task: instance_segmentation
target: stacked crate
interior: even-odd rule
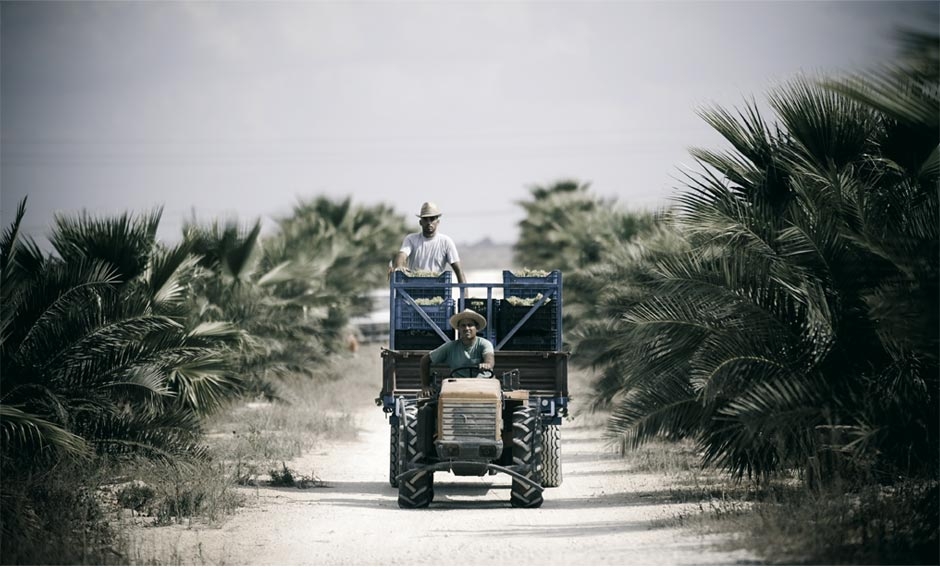
[[[517,297],[525,299],[534,297],[543,290],[547,288],[557,291],[561,273],[557,270],[550,272],[544,276],[517,276],[510,271],[504,270],[503,275],[504,298]]]
[[[522,325],[502,347],[507,350],[544,350],[551,351],[560,349],[557,321],[557,302],[550,301],[538,308]],[[513,305],[504,300],[500,305],[498,320],[497,336],[501,342],[534,306],[531,305]]]
[[[478,313],[487,319],[487,325],[482,331],[478,332],[478,336],[488,339],[495,345],[497,337],[497,327],[500,299],[492,299],[491,312],[487,312],[487,298],[464,298],[463,309],[470,309]]]
[[[451,272],[447,271],[436,277],[418,277],[408,276],[401,272],[393,272],[393,281],[397,284],[419,283],[421,287],[404,287],[400,289],[406,292],[414,299],[428,299],[438,297],[443,299],[443,303],[415,306],[407,302],[401,293],[397,294],[393,308],[393,329],[395,329],[395,350],[431,350],[443,344],[444,340],[421,315],[418,310],[428,315],[435,325],[445,331],[448,336],[452,336],[449,324],[449,318],[454,312],[454,301],[451,297]]]
[[[441,297],[446,300],[452,298],[452,272],[446,271],[436,276],[409,276],[400,270],[393,272],[393,282],[397,284],[405,284],[401,289],[416,299],[421,298],[428,298]],[[411,287],[406,284],[415,283],[417,287]]]
[[[561,349],[561,335],[558,318],[560,301],[557,293],[560,273],[554,270],[545,276],[517,276],[509,271],[503,271],[504,297],[499,306],[497,329],[497,335],[500,342],[509,335],[510,331],[529,313],[537,302],[536,298],[540,293],[547,292],[548,298],[511,337],[502,348],[506,350],[541,350],[552,351]],[[518,298],[532,301],[531,305],[520,304],[514,305],[509,298]],[[536,284],[531,287],[519,284]]]

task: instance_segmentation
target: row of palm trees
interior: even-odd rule
[[[4,554],[17,545],[24,524],[12,515],[34,516],[29,504],[17,500],[41,485],[46,472],[65,463],[93,463],[102,458],[111,462],[133,457],[174,463],[204,456],[199,430],[204,416],[246,395],[276,396],[283,376],[314,376],[318,365],[343,344],[342,330],[354,308],[351,298],[384,280],[387,251],[379,247],[405,233],[404,219],[384,205],[361,208],[348,199],[336,202],[323,198],[299,203],[270,236],[262,238],[260,221],[244,227],[236,222],[186,225],[179,244],[163,245],[156,237],[162,210],[100,218],[86,214],[57,217],[49,237],[52,250],[47,252],[19,232],[27,201],[20,202],[14,223],[0,237],[1,313],[0,336],[0,466]]]
[[[593,239],[601,250],[572,261],[573,247],[542,247],[524,238],[529,232],[543,239],[574,239],[585,232],[619,223],[597,223],[602,205],[573,181],[534,190],[516,254],[524,264],[575,269],[566,279],[574,293],[567,302],[574,311],[576,359],[599,369],[595,405],[612,409],[608,431],[627,449],[657,437],[694,439],[706,462],[737,476],[765,478],[783,470],[801,470],[812,482],[848,478],[870,481],[910,476],[935,479],[938,471],[938,391],[938,256],[938,173],[940,169],[940,63],[935,36],[907,34],[903,57],[893,66],[844,80],[797,78],[768,97],[776,120],[767,120],[753,102],[736,111],[717,108],[703,110],[700,115],[730,143],[729,151],[692,150],[702,171],[688,176],[674,207],[652,223],[640,222],[645,216],[619,212],[643,228],[630,239],[614,232]]]

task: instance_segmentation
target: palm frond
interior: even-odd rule
[[[879,111],[895,120],[912,125],[926,125],[936,129],[935,118],[938,112],[936,87],[913,77],[905,81],[898,78],[904,74],[898,68],[888,66],[877,71],[842,79],[834,79],[822,81],[824,86]]]
[[[642,444],[657,438],[677,440],[692,436],[699,431],[708,412],[701,402],[689,388],[687,383],[681,376],[671,375],[661,375],[646,388],[626,390],[615,406],[607,425],[607,435],[618,442],[622,452],[636,448]]]
[[[289,269],[291,265],[291,261],[283,261],[263,274],[261,276],[258,280],[258,285],[263,286],[280,284],[294,280],[295,274]]]
[[[60,215],[55,216],[55,226],[49,241],[65,262],[72,262],[84,260],[96,260],[108,263],[115,271],[120,281],[128,281],[139,277],[145,270],[156,242],[156,233],[162,214],[162,206],[136,217],[126,213],[116,217],[93,217],[86,211],[74,216]]]
[[[876,120],[870,109],[824,88],[814,81],[804,78],[799,78],[769,95],[770,102],[785,125],[788,133],[792,136],[793,147],[804,160],[839,170],[854,161],[868,149],[870,133]]]
[[[58,263],[49,266],[38,281],[22,282],[20,293],[16,296],[14,304],[6,306],[1,347],[4,355],[14,357],[29,349],[34,341],[41,341],[41,335],[67,332],[68,328],[62,324],[72,314],[89,314],[86,305],[97,303],[99,297],[98,293],[106,291],[118,281],[116,272],[107,264],[97,261],[90,262],[81,261],[75,266]]]
[[[37,451],[53,451],[75,457],[83,457],[90,454],[84,439],[47,420],[7,404],[0,404],[0,439],[3,445],[3,451],[7,456],[15,448],[20,451],[24,451],[31,446]]]
[[[222,265],[223,273],[231,277],[236,281],[245,281],[252,275],[260,255],[260,243],[258,238],[262,227],[259,219],[248,231],[245,235],[232,242],[224,253]]]
[[[158,413],[128,413],[98,414],[94,420],[88,424],[89,437],[99,451],[114,456],[142,456],[173,465],[192,458],[202,458],[206,456],[206,451],[200,440],[201,425],[198,416],[190,411],[180,408],[164,408]]]
[[[770,130],[758,109],[756,104],[753,100],[746,104],[744,110],[739,110],[736,115],[726,109],[720,107],[706,108],[701,109],[697,112],[700,117],[720,134],[743,156],[760,167],[764,165],[772,158],[770,150],[771,144],[771,137]]]
[[[113,379],[102,383],[100,388],[105,389],[124,390],[138,390],[152,397],[172,397],[176,394],[168,387],[165,373],[161,369],[148,365],[143,365],[128,369]]]
[[[242,388],[242,381],[233,374],[231,364],[220,358],[219,353],[213,350],[203,350],[185,349],[168,369],[168,382],[193,411],[203,414],[223,404]]]
[[[19,229],[26,210],[26,203],[27,199],[25,196],[18,204],[13,223],[9,227],[5,229],[0,237],[0,273],[9,278],[9,270],[10,264],[13,260],[19,237]]]
[[[918,178],[924,181],[928,181],[931,179],[936,179],[940,174],[940,145],[938,145],[933,147],[930,153],[924,161],[920,168],[917,172]]]
[[[177,337],[182,334],[182,327],[170,318],[155,316],[138,316],[108,321],[104,324],[95,325],[75,341],[62,344],[58,350],[48,351],[45,347],[38,350],[47,352],[47,358],[36,365],[41,369],[57,369],[56,373],[61,380],[96,378],[104,368],[122,366],[122,362],[127,361],[144,353],[153,345],[152,341],[155,335],[167,335]],[[93,368],[99,371],[94,373],[87,372]]]
[[[230,322],[220,321],[209,321],[200,323],[186,334],[186,339],[222,339],[227,340],[240,338],[242,331],[240,328]]]
[[[186,274],[195,267],[199,259],[192,255],[192,243],[184,241],[169,250],[156,252],[152,255],[145,276],[149,292],[156,310],[160,313],[169,312],[182,303],[188,294],[186,287]]]

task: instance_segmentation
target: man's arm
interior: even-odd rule
[[[455,262],[451,264],[451,265],[459,283],[466,283],[466,279],[459,262]]]
[[[455,244],[450,237],[446,237],[445,243],[446,249],[445,261],[449,262],[456,276],[459,283],[466,283],[466,279],[461,266],[458,252]]]
[[[405,268],[407,258],[407,254],[403,251],[399,251],[393,258],[392,265],[393,269]]]
[[[492,352],[487,352],[482,355],[483,362],[478,366],[482,370],[493,370],[495,366],[495,354]]]
[[[431,397],[430,382],[430,366],[431,362],[429,354],[422,355],[420,363],[421,397]]]
[[[404,269],[407,257],[404,252],[399,251],[392,259],[389,264],[388,271],[388,281],[392,280],[391,279],[391,274],[395,271],[400,269]]]
[[[486,339],[481,339],[482,344],[483,346],[481,356],[482,362],[478,365],[481,370],[493,370],[495,366],[495,351],[493,345]]]

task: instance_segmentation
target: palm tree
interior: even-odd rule
[[[302,308],[296,303],[275,294],[275,287],[282,282],[302,281],[295,268],[285,262],[265,271],[260,220],[248,226],[240,226],[234,219],[223,223],[217,221],[204,226],[189,222],[183,229],[183,244],[196,254],[197,264],[189,286],[192,291],[186,311],[189,325],[216,328],[230,321],[241,335],[237,350],[230,354],[231,364],[238,372],[247,391],[277,397],[278,377],[304,371],[303,364],[309,360],[309,356],[298,357],[298,353],[306,353],[306,347],[320,338],[317,330],[306,326],[297,314]]]
[[[655,215],[648,213],[635,213],[620,209],[613,200],[599,198],[590,192],[589,185],[566,179],[549,187],[533,186],[530,190],[533,200],[518,203],[526,210],[526,217],[520,224],[520,237],[515,246],[516,262],[537,269],[563,271],[565,280],[564,324],[569,331],[576,330],[584,321],[594,319],[597,314],[597,293],[595,271],[612,275],[621,269],[629,269],[627,264],[622,263],[617,251],[629,246],[639,236],[657,230],[658,221]]]
[[[387,272],[386,266],[394,251],[390,246],[395,246],[407,231],[405,219],[386,204],[370,206],[355,205],[349,197],[336,202],[323,196],[315,199],[297,202],[291,215],[279,220],[279,233],[266,243],[270,264],[286,261],[307,267],[307,272],[315,286],[310,289],[310,308],[325,310],[327,315],[321,326],[333,338],[342,338],[350,316],[362,314],[364,305],[356,300],[374,288],[386,285]]]
[[[637,272],[620,282],[618,271],[600,272],[601,308],[610,316],[583,329],[579,345],[603,371],[597,403],[614,405],[609,431],[628,447],[658,436],[695,438],[707,461],[736,474],[765,476],[785,467],[808,468],[825,480],[852,466],[882,474],[929,474],[937,471],[937,229],[938,113],[935,57],[931,77],[902,66],[880,75],[820,84],[800,79],[770,96],[780,124],[770,127],[752,104],[736,115],[721,109],[703,111],[703,117],[732,144],[734,152],[694,151],[705,172],[689,178],[687,191],[679,196],[674,223],[691,248],[640,259]]]
[[[158,213],[135,219],[125,216],[114,221],[60,218],[50,240],[62,256],[44,256],[31,240],[19,238],[19,227],[25,208],[25,199],[12,226],[2,235],[2,335],[0,339],[0,372],[3,376],[0,425],[4,473],[19,474],[60,454],[83,454],[92,449],[113,454],[129,452],[161,457],[193,452],[196,441],[196,419],[238,391],[238,379],[225,361],[228,345],[237,335],[225,325],[186,327],[178,309],[187,296],[180,282],[193,261],[185,247],[161,251],[143,235],[153,235]],[[124,243],[116,251],[106,243]]]
[[[330,269],[326,271],[328,288],[361,292],[386,283],[386,263],[395,251],[389,248],[389,243],[399,241],[407,229],[405,219],[386,204],[368,206],[354,205],[350,197],[335,202],[324,196],[306,201],[299,201],[295,206],[291,215],[279,220],[279,225],[283,259],[304,259],[310,261],[320,258],[328,258]],[[357,285],[356,289],[349,290],[350,283]]]
[[[405,228],[403,219],[386,206],[364,207],[354,205],[349,198],[337,202],[322,197],[297,204],[292,215],[279,221],[279,231],[262,240],[260,221],[243,228],[233,221],[202,226],[190,224],[184,228],[184,239],[200,257],[200,276],[194,284],[196,300],[193,311],[197,321],[231,320],[246,332],[237,364],[254,390],[276,398],[280,379],[292,375],[310,375],[318,362],[343,345],[348,318],[357,305],[353,298],[385,281],[388,242],[398,239]]]
[[[649,216],[627,214],[617,210],[614,201],[600,198],[590,193],[590,185],[571,180],[562,180],[549,187],[533,186],[530,190],[534,200],[518,202],[526,210],[526,218],[520,222],[520,237],[515,246],[517,261],[539,269],[550,270],[557,269],[567,272],[599,263],[604,252],[612,243],[630,239],[650,224]]]

